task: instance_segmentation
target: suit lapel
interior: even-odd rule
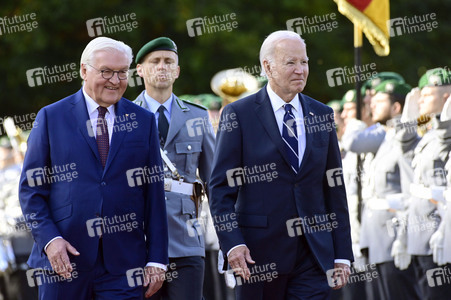
[[[115,106],[115,115],[116,115],[114,124],[114,128],[117,128],[117,130],[113,130],[112,138],[108,156],[104,171],[104,175],[115,157],[121,145],[126,134],[127,130],[121,130],[121,127],[127,125],[126,123],[130,121],[128,112],[125,107],[125,101],[129,101],[123,98],[122,97]]]
[[[175,96],[171,106],[171,119],[168,132],[168,135],[166,139],[165,146],[169,144],[174,138],[179,131],[185,124],[186,122],[184,112],[191,110],[179,99]]]
[[[304,122],[305,128],[306,146],[302,160],[301,165],[297,174],[299,176],[301,173],[302,169],[305,165],[307,163],[307,159],[311,151],[312,145],[312,134],[309,133],[308,126],[309,122],[306,121]],[[314,115],[310,108],[308,101],[300,92],[299,95],[299,99],[302,107],[303,113],[303,120],[307,120],[313,115]]]
[[[255,101],[257,105],[255,109],[256,114],[262,125],[282,155],[287,164],[290,166],[290,162],[287,154],[285,148],[283,140],[278,128],[273,109],[268,95],[266,91],[266,86],[255,96],[257,96]]]
[[[74,118],[74,124],[76,124],[80,132],[91,149],[94,155],[100,163],[100,158],[95,137],[95,131],[93,132],[91,125],[89,121],[89,117],[83,94],[81,88],[75,96],[73,102],[72,114]]]

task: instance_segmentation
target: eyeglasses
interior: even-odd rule
[[[118,79],[121,80],[127,80],[129,75],[129,71],[127,70],[114,71],[109,69],[106,69],[100,70],[96,68],[89,64],[86,65],[88,65],[97,71],[100,72],[102,77],[107,80],[111,79],[114,75],[116,72],[118,75]]]

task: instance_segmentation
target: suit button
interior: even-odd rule
[[[165,200],[168,200],[167,196],[166,198],[165,196]]]
[[[102,186],[106,186],[106,182],[102,182],[101,185]]]
[[[166,154],[169,152],[166,150],[164,150],[163,153]]]
[[[192,148],[191,144],[190,146],[189,144],[187,147],[188,150],[191,150]]]

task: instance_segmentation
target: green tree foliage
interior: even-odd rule
[[[286,23],[288,19],[336,14],[337,28],[330,31],[313,32],[302,34],[307,43],[307,49],[310,60],[310,73],[305,93],[323,102],[341,97],[352,85],[328,87],[326,73],[328,69],[354,65],[353,38],[353,24],[338,12],[336,4],[331,0],[307,1],[282,0],[276,1],[262,0],[258,1],[242,0],[225,1],[213,0],[196,0],[110,1],[88,0],[73,1],[55,0],[3,0],[0,9],[0,17],[11,17],[35,13],[38,26],[33,30],[0,35],[0,69],[2,75],[0,79],[0,116],[37,112],[42,107],[77,91],[81,83],[79,76],[75,80],[30,87],[27,82],[26,71],[34,68],[75,63],[78,72],[81,52],[92,38],[88,35],[86,21],[94,18],[119,16],[135,13],[139,28],[104,35],[123,41],[132,47],[135,53],[148,41],[159,36],[168,36],[178,44],[181,74],[175,85],[176,94],[191,94],[210,93],[210,81],[214,74],[225,69],[241,67],[256,70],[259,65],[258,55],[260,46],[265,37],[273,31],[287,28]],[[451,2],[435,0],[391,1],[391,18],[435,13],[439,28],[430,31],[401,35],[390,39],[391,52],[388,57],[378,57],[365,38],[362,54],[362,63],[376,63],[377,71],[395,71],[403,75],[409,83],[415,86],[420,76],[428,69],[439,66],[450,66],[451,62],[449,55],[451,24],[449,17]],[[194,18],[221,16],[227,14],[236,14],[237,29],[189,37],[187,30],[187,21]],[[128,87],[125,96],[133,100],[144,86]]]

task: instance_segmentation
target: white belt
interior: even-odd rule
[[[428,188],[421,184],[411,184],[410,187],[410,192],[412,196],[428,200],[432,199],[436,201],[445,202],[445,198],[444,195],[446,188],[445,186],[432,186]]]
[[[396,194],[390,194],[385,197],[387,198],[377,198],[375,197],[368,200],[367,204],[370,209],[375,210],[387,210],[389,209],[402,210],[404,209],[403,204],[403,195],[402,193],[398,193]]]
[[[170,178],[165,178],[164,181],[164,190],[168,192],[174,192],[183,194],[191,196],[193,195],[193,184],[191,183],[187,183],[182,181],[176,180],[174,180]]]
[[[430,200],[428,199],[432,199],[432,196],[431,189],[426,187],[422,184],[417,184],[411,183],[410,186],[410,194],[414,197]]]

